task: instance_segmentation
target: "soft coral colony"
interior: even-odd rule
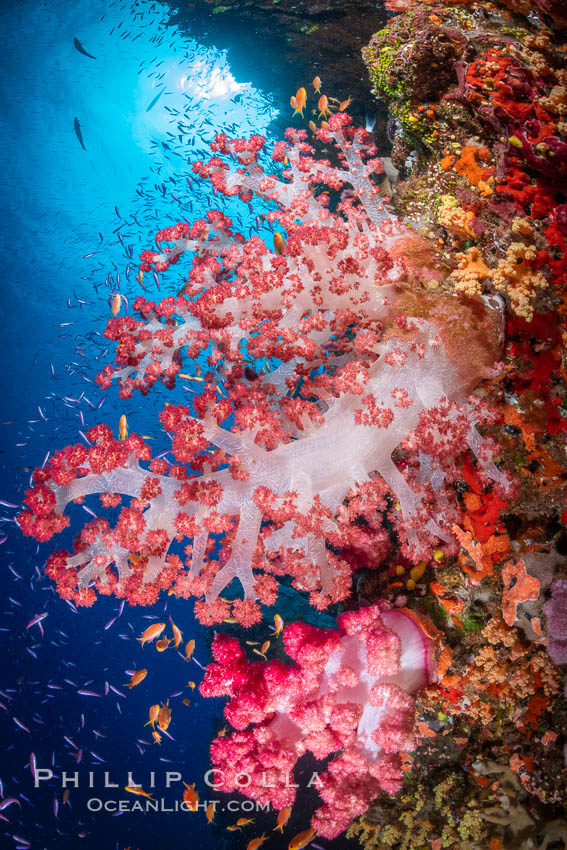
[[[142,253],[142,271],[164,272],[191,253],[189,276],[180,294],[157,303],[137,298],[134,315],[110,320],[105,335],[117,343],[116,361],[98,377],[103,388],[118,380],[122,398],[148,393],[159,380],[169,389],[185,378],[183,360],[206,362],[205,371],[190,376],[200,388],[190,406],[167,404],[159,417],[172,449],[155,457],[140,436],[116,440],[108,426],[93,427],[87,441],[60,451],[36,474],[19,521],[24,533],[46,542],[69,525],[66,506],[98,493],[103,507],[117,511],[116,523],[97,517],[78,534],[73,552],[57,551],[47,565],[62,597],[90,606],[98,593],[122,596],[132,604],[153,604],[162,589],[195,599],[195,615],[207,626],[232,619],[249,628],[261,622],[261,604],[273,605],[281,582],[306,593],[318,611],[340,601],[355,608],[359,577],[376,576],[372,605],[340,615],[336,631],[291,623],[284,632],[284,648],[294,663],[248,661],[237,640],[220,635],[213,641],[213,659],[201,687],[204,696],[231,696],[225,713],[235,731],[212,742],[213,763],[224,775],[224,787],[282,807],[293,803],[293,791],[279,782],[305,752],[331,760],[318,785],[324,803],[312,822],[319,835],[334,838],[380,794],[401,790],[405,754],[416,747],[415,693],[429,685],[424,709],[443,699],[445,715],[461,722],[472,688],[482,689],[482,674],[457,675],[448,645],[437,661],[444,635],[424,617],[425,605],[409,611],[407,596],[428,568],[440,570],[428,599],[458,624],[477,587],[499,575],[509,626],[519,617],[540,623],[539,589],[551,583],[534,579],[513,553],[499,514],[518,494],[518,479],[497,460],[502,447],[489,435],[510,413],[473,391],[484,382],[493,385],[503,371],[505,305],[497,290],[516,303],[505,286],[452,286],[450,265],[440,262],[434,244],[384,207],[377,176],[384,170],[370,136],[342,113],[332,116],[309,144],[304,130],[289,130],[273,150],[269,168],[262,137],[232,140],[217,135],[211,160],[194,164],[194,171],[218,193],[250,203],[257,195],[270,205],[267,221],[278,228],[272,251],[259,236],[246,240],[219,209],[191,225],[181,222],[156,234],[157,249]],[[532,662],[530,684],[542,681],[540,656]],[[249,787],[238,784],[239,771],[253,776]],[[477,277],[486,278],[482,258],[475,257]],[[549,695],[557,692],[557,680],[548,680]],[[461,226],[475,232],[470,214]],[[314,146],[332,150],[324,160]]]
[[[339,167],[313,157],[303,131],[288,131],[288,142],[275,145],[273,160],[287,163],[280,177],[266,174],[257,160],[263,139],[230,141],[219,135],[213,150],[235,158],[239,167],[233,171],[220,155],[194,168],[219,191],[249,201],[255,192],[279,206],[267,216],[287,230],[285,253],[269,250],[262,239],[231,234],[231,222],[217,210],[191,227],[181,223],[157,234],[157,243],[172,242],[173,248],[143,252],[143,268],[164,270],[188,250],[196,254],[183,295],[154,304],[139,297],[134,306],[141,316],[112,319],[105,334],[118,343],[116,365],[107,367],[98,379],[105,388],[118,377],[123,398],[139,388],[145,394],[159,378],[170,387],[181,369],[181,350],[191,359],[206,352],[210,370],[203,378],[203,392],[194,399],[195,416],[183,405],[167,405],[159,417],[170,437],[174,463],[155,458],[138,436],[118,442],[104,425],[89,430],[90,449],[79,444],[57,453],[45,468],[37,471],[20,520],[23,531],[46,541],[69,522],[62,513],[68,503],[98,492],[104,505],[118,506],[122,496],[130,497],[112,530],[106,520],[94,519],[78,536],[74,554],[56,552],[47,567],[63,595],[89,605],[96,591],[124,596],[132,603],[152,603],[161,589],[172,586],[176,595],[206,597],[195,606],[202,623],[222,622],[230,612],[222,591],[237,577],[245,595],[233,603],[231,614],[245,626],[261,619],[257,600],[270,605],[276,599],[277,576],[291,575],[295,587],[310,592],[312,605],[322,608],[349,595],[352,570],[342,552],[370,548],[377,563],[385,558],[395,536],[401,553],[410,559],[428,558],[440,540],[455,551],[453,528],[461,516],[450,485],[459,473],[458,459],[469,447],[474,451],[482,481],[503,491],[511,485],[492,460],[493,445],[476,428],[494,418],[492,410],[468,394],[481,379],[491,374],[502,347],[503,316],[498,300],[436,297],[421,287],[421,277],[442,277],[429,245],[384,210],[370,175],[382,168],[364,130],[351,130],[348,117],[340,114],[318,133],[322,141],[338,143],[342,161]],[[316,196],[312,189],[322,185],[336,191],[349,184],[352,192],[331,213],[327,193]],[[282,365],[263,377],[246,367],[248,358],[277,358]],[[191,538],[186,561],[168,552],[174,539]],[[398,465],[391,456],[397,448],[404,453]]]

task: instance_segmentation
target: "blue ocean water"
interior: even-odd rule
[[[182,31],[170,21],[171,8],[154,2],[6,0],[0,9],[3,72],[0,76],[1,195],[3,284],[0,290],[2,337],[0,544],[2,594],[0,707],[4,733],[0,749],[1,797],[17,800],[0,811],[0,846],[44,848],[77,847],[102,848],[241,847],[265,830],[270,834],[269,847],[287,847],[291,835],[307,827],[316,798],[302,789],[286,837],[272,832],[276,814],[252,814],[244,807],[227,812],[228,799],[206,787],[202,778],[209,766],[208,743],[224,722],[221,700],[205,700],[185,686],[188,680],[200,681],[201,669],[170,652],[158,654],[134,640],[151,621],[173,619],[187,639],[196,639],[195,659],[206,665],[212,633],[194,621],[192,603],[167,596],[152,608],[120,609],[117,601],[101,598],[93,608],[75,612],[55,594],[42,569],[55,541],[40,547],[21,536],[13,519],[35,467],[47,462],[50,453],[78,440],[91,425],[102,421],[117,429],[120,416],[126,413],[131,430],[149,436],[156,453],[169,447],[156,419],[165,400],[186,401],[180,388],[173,396],[157,389],[148,397],[120,401],[116,388],[101,393],[93,378],[112,357],[103,335],[113,292],[119,291],[131,302],[142,291],[136,280],[138,254],[152,245],[156,230],[185,218],[193,222],[214,205],[233,217],[236,229],[248,236],[260,210],[215,197],[197,181],[187,182],[191,162],[208,155],[208,144],[220,129],[241,137],[259,132],[275,142],[274,121],[287,107],[262,88],[261,50],[254,82],[234,76],[227,53],[202,44],[186,23]],[[207,825],[203,812],[118,813],[89,811],[88,800],[124,799],[128,776],[151,791],[171,809],[181,800],[181,782],[166,788],[166,771],[178,772],[188,784],[195,782],[202,800],[220,799],[215,824]],[[150,704],[170,700],[173,721],[160,746],[152,744],[146,721]],[[184,278],[182,264],[157,281],[145,275],[148,298],[178,292]],[[78,505],[71,509],[72,526],[54,545],[67,545],[88,517]],[[148,667],[147,680],[129,692],[127,671]],[[256,819],[244,832],[228,832],[226,827],[245,814]],[[35,788],[29,762],[55,775]],[[79,779],[64,805],[62,772]],[[26,626],[42,612],[48,615],[39,625]],[[310,765],[303,765],[298,776],[310,775]],[[308,608],[302,600],[292,601],[298,610]],[[81,695],[83,689],[102,696]]]

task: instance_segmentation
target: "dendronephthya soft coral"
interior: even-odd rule
[[[64,448],[37,474],[19,521],[24,532],[46,541],[66,524],[62,513],[69,502],[98,492],[104,505],[117,506],[121,495],[132,499],[121,511],[115,528],[97,518],[81,532],[75,554],[55,553],[48,568],[66,597],[91,605],[96,589],[147,604],[170,585],[180,596],[206,596],[195,608],[203,623],[219,622],[230,615],[229,602],[220,594],[237,577],[244,590],[244,600],[235,601],[231,614],[246,626],[259,620],[258,601],[270,604],[275,600],[277,575],[291,574],[295,587],[311,592],[311,603],[320,608],[349,594],[351,568],[339,553],[358,534],[356,516],[363,518],[383,559],[394,535],[407,557],[425,558],[440,541],[455,549],[451,528],[458,519],[458,506],[451,485],[458,474],[457,457],[472,448],[485,480],[506,488],[507,480],[492,461],[491,442],[482,439],[475,425],[493,420],[489,407],[467,394],[493,370],[502,347],[503,319],[499,299],[433,295],[422,282],[443,278],[430,243],[404,226],[384,208],[372,176],[382,168],[367,132],[350,128],[348,116],[338,113],[318,135],[321,142],[338,146],[339,165],[316,158],[304,132],[291,130],[272,152],[280,174],[266,174],[260,163],[263,138],[230,141],[220,135],[212,146],[216,156],[193,167],[216,191],[249,202],[255,194],[275,205],[266,217],[286,229],[287,241],[277,237],[274,252],[258,236],[247,240],[231,231],[232,222],[217,210],[191,226],[181,223],[156,235],[173,247],[143,253],[143,269],[165,270],[187,251],[195,254],[183,296],[165,298],[158,306],[139,297],[133,306],[142,316],[111,319],[105,335],[118,343],[116,365],[106,367],[99,380],[105,388],[117,376],[123,398],[139,388],[144,395],[159,378],[171,388],[181,369],[183,348],[190,359],[207,355],[210,371],[199,377],[204,391],[193,400],[194,414],[186,406],[166,406],[159,419],[172,438],[173,465],[160,456],[145,469],[138,462],[150,460],[150,451],[137,436],[118,443],[102,425],[86,434],[96,445]],[[173,539],[192,538],[188,564],[168,552]],[[278,359],[280,365],[267,375],[250,366],[262,358]],[[402,445],[404,459],[394,463],[393,452]],[[348,505],[357,500],[357,516]]]
[[[392,794],[401,789],[402,775],[399,755],[415,749],[413,693],[435,680],[434,644],[425,627],[410,611],[393,608],[385,601],[357,611],[345,613],[338,618],[338,630],[322,629],[295,622],[284,630],[284,647],[296,664],[287,666],[278,661],[249,663],[236,639],[217,634],[213,643],[214,664],[209,665],[200,689],[204,696],[231,696],[224,714],[237,731],[216,738],[211,746],[215,786],[226,792],[237,790],[263,804],[270,802],[277,810],[293,804],[296,792],[292,771],[298,758],[309,750],[319,760],[336,753],[325,771],[311,778],[325,803],[313,816],[312,825],[321,837],[334,838],[347,828],[354,817],[366,810],[370,801],[382,790]]]

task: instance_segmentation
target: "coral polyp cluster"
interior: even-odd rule
[[[482,437],[477,427],[495,422],[495,411],[469,393],[482,379],[492,375],[503,345],[503,313],[499,299],[438,296],[426,286],[444,278],[430,243],[407,228],[385,209],[373,176],[383,168],[366,131],[352,129],[348,116],[339,113],[317,132],[319,142],[336,146],[335,162],[317,158],[303,131],[287,131],[287,142],[277,143],[271,157],[281,173],[266,173],[260,162],[263,139],[232,140],[220,135],[212,145],[215,156],[193,167],[216,191],[249,202],[255,193],[276,206],[266,217],[286,230],[287,239],[276,233],[273,251],[258,236],[248,240],[232,232],[232,222],[216,210],[191,226],[182,222],[157,234],[158,251],[144,251],[142,269],[164,271],[189,251],[195,255],[183,293],[155,304],[139,297],[133,305],[139,315],[110,320],[106,335],[117,343],[116,363],[105,368],[98,381],[105,388],[117,377],[122,397],[148,390],[158,380],[172,388],[184,362],[205,356],[209,371],[192,377],[203,386],[192,407],[168,404],[159,417],[171,440],[172,460],[153,458],[140,437],[118,441],[102,426],[85,435],[95,446],[65,448],[37,475],[20,521],[24,532],[45,540],[62,529],[65,505],[99,493],[103,506],[116,508],[126,496],[113,529],[106,519],[95,519],[79,535],[74,553],[58,552],[49,561],[49,571],[66,597],[91,605],[97,591],[148,604],[168,585],[178,596],[205,596],[196,606],[197,616],[206,624],[233,617],[247,627],[260,620],[259,603],[274,603],[278,577],[285,575],[320,609],[350,593],[352,552],[370,550],[376,567],[393,546],[407,559],[429,559],[440,542],[454,553],[460,513],[453,485],[460,473],[460,456],[472,449],[483,486],[508,492],[510,480],[494,463],[495,443]],[[220,595],[237,578],[245,595],[232,603]],[[169,551],[174,540],[190,539],[186,562]],[[259,374],[253,366],[263,357],[279,363],[269,374]]]
[[[482,385],[482,397],[502,414],[504,424],[493,425],[507,470],[516,469],[516,491],[505,495],[477,481],[478,469],[463,457],[462,522],[453,529],[462,547],[456,558],[442,559],[414,588],[413,572],[402,562],[389,577],[402,593],[411,586],[417,610],[426,610],[443,633],[438,685],[419,694],[417,728],[423,737],[402,793],[392,801],[381,795],[350,829],[367,848],[487,848],[491,850],[565,847],[567,824],[565,820],[564,686],[559,665],[564,665],[565,606],[566,494],[567,374],[565,370],[565,153],[565,44],[547,14],[562,22],[562,4],[505,2],[517,15],[491,2],[446,3],[393,0],[387,6],[401,14],[374,36],[363,53],[376,93],[389,101],[393,164],[399,169],[390,208],[434,242],[450,271],[435,290],[458,292],[478,299],[483,293],[498,293],[506,303],[506,339],[500,372]],[[362,589],[367,598],[385,589],[367,577]]]
[[[530,321],[535,311],[550,301],[565,281],[565,198],[560,189],[567,175],[565,48],[542,23],[534,27],[491,4],[431,4],[405,3],[406,11],[374,36],[363,53],[376,92],[390,101],[395,135],[393,159],[402,175],[395,204],[398,211],[418,223],[445,248],[445,260],[456,267],[450,279],[457,290],[472,294],[496,290],[503,294],[513,313]],[[419,165],[419,152],[413,167],[408,167],[415,145],[428,165],[426,173]]]

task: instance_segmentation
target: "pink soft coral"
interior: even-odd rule
[[[150,460],[150,451],[139,437],[118,442],[104,425],[89,431],[90,448],[74,446],[57,453],[37,476],[20,520],[23,531],[44,540],[64,528],[66,503],[94,493],[128,497],[114,530],[93,523],[73,555],[62,554],[50,571],[69,595],[72,575],[79,594],[87,585],[144,603],[163,588],[172,585],[178,595],[206,595],[198,613],[209,623],[227,613],[218,596],[237,577],[246,598],[231,613],[246,626],[258,620],[257,599],[266,600],[267,579],[287,573],[319,609],[348,595],[358,551],[372,552],[375,566],[387,556],[393,526],[404,556],[426,558],[440,541],[454,547],[451,529],[459,517],[453,487],[459,455],[472,448],[484,473],[501,487],[508,482],[491,460],[490,447],[475,426],[490,420],[490,412],[467,395],[492,369],[502,346],[502,317],[499,302],[433,295],[420,281],[441,276],[431,244],[402,225],[384,207],[372,175],[382,168],[367,132],[352,129],[342,112],[317,134],[324,143],[337,145],[339,166],[316,158],[304,132],[291,130],[273,153],[276,164],[287,158],[284,175],[266,174],[259,162],[263,139],[233,140],[217,136],[212,159],[193,168],[218,191],[248,201],[255,193],[277,205],[267,216],[286,230],[287,242],[279,237],[272,252],[258,236],[248,240],[232,232],[232,221],[214,209],[192,226],[181,223],[157,233],[158,251],[144,251],[142,268],[164,270],[188,252],[195,254],[184,294],[155,304],[139,297],[133,305],[141,317],[111,319],[105,335],[118,343],[115,366],[106,367],[99,380],[105,388],[116,377],[126,398],[137,388],[145,394],[158,379],[172,388],[181,368],[183,350],[190,361],[207,351],[210,370],[198,377],[202,392],[193,399],[194,412],[182,405],[166,406],[159,418],[172,439],[173,465],[157,457],[146,470],[139,462]],[[175,538],[191,537],[187,566],[167,555]],[[331,192],[353,187],[333,213],[328,195],[315,196],[321,183]],[[280,364],[267,374],[257,374],[249,358],[276,358]],[[393,451],[404,444],[404,461],[393,462]]]
[[[293,804],[296,792],[292,772],[298,758],[309,750],[318,760],[334,755],[326,770],[310,782],[317,786],[324,803],[314,816],[311,824],[320,836],[331,839],[339,835],[358,814],[362,813],[381,789],[392,794],[400,789],[402,778],[399,754],[415,749],[413,692],[434,681],[433,643],[411,612],[391,608],[385,601],[338,617],[338,630],[320,629],[300,622],[287,626],[283,635],[286,652],[296,663],[289,667],[278,661],[249,663],[235,638],[217,634],[213,644],[214,663],[209,666],[199,690],[205,696],[230,696],[224,715],[237,732],[214,739],[211,750],[216,786],[227,792],[238,790],[255,800],[279,809]]]

